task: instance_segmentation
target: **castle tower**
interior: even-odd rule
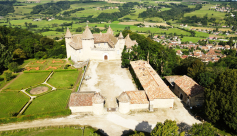
[[[124,48],[125,42],[122,32],[121,31],[118,37],[119,47],[121,49],[123,49]]]
[[[84,32],[83,31],[82,38],[82,46],[84,47],[82,47],[84,51],[84,54],[90,54],[91,52],[91,48],[95,47],[94,46],[94,37],[89,28],[88,25],[87,25]],[[84,60],[88,59],[90,57],[88,56],[83,56],[88,58],[84,58]]]
[[[70,31],[68,27],[65,35],[65,43],[66,47],[67,57],[68,59],[71,55],[70,52],[70,48],[69,45],[70,47],[69,43],[71,42],[72,38],[71,32]]]
[[[108,33],[113,35],[113,31],[110,26],[110,24],[108,29],[107,32]]]

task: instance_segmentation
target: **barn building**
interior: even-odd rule
[[[175,96],[173,93],[164,82],[156,72],[150,65],[147,61],[139,60],[137,61],[131,61],[130,63],[133,70],[144,90],[140,91],[126,91],[120,94],[118,98],[119,104],[119,111],[122,113],[127,113],[131,110],[135,110],[148,109],[151,111],[158,108],[173,108],[174,100]]]

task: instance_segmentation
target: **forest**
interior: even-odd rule
[[[43,36],[38,34],[33,33],[25,29],[6,27],[0,26],[0,73],[1,73],[6,69],[7,69],[9,64],[14,61],[19,63],[20,64],[24,59],[35,58],[39,59],[42,58],[65,58],[66,56],[66,51],[65,42],[66,41],[62,40],[58,42],[52,39]]]
[[[204,107],[200,107],[198,114],[203,118],[219,128],[224,129],[232,133],[237,133],[237,95],[237,91],[236,87],[237,83],[237,59],[235,50],[229,50],[223,53],[227,54],[227,57],[219,60],[218,62],[214,63],[211,62],[207,64],[202,62],[200,59],[191,57],[182,60],[178,55],[177,57],[175,50],[163,46],[159,43],[152,40],[142,35],[132,32],[129,30],[124,30],[122,35],[127,36],[128,32],[132,40],[136,40],[138,42],[138,46],[134,46],[132,51],[128,52],[125,48],[122,53],[122,67],[130,67],[130,61],[143,60],[147,60],[149,57],[149,63],[157,72],[161,77],[165,76],[174,75],[187,75],[193,79],[199,84],[205,88],[205,102]]]
[[[139,14],[139,18],[144,18],[155,17],[159,17],[163,19],[164,20],[170,20],[170,19],[174,20],[178,20],[184,16],[184,13],[188,13],[193,11],[198,10],[202,8],[202,5],[200,4],[196,5],[196,7],[194,8],[189,8],[188,6],[180,4],[176,4],[170,3],[171,6],[169,7],[172,9],[168,10],[159,12],[158,11],[156,8],[152,8],[148,9],[145,11]]]
[[[17,0],[12,0],[14,1],[0,1],[0,16],[4,16],[8,14],[9,13],[14,13],[15,11],[13,5],[16,1]]]
[[[189,17],[191,16],[183,17],[183,18],[178,20],[177,22],[180,23],[185,23],[194,24],[199,22],[203,25],[206,26],[204,25],[208,25],[208,22],[215,23],[216,19],[217,18],[208,18],[207,14],[203,17],[197,17],[196,15]]]

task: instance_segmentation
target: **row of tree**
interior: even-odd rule
[[[193,11],[198,10],[202,8],[202,5],[200,4],[196,5],[196,7],[194,8],[189,8],[188,6],[180,4],[175,4],[171,3],[170,6],[171,4],[171,9],[169,10],[158,12],[158,9],[156,8],[149,8],[145,11],[139,14],[139,18],[145,18],[154,17],[158,17],[162,18],[162,19],[167,21],[168,20],[178,20],[184,16],[184,13],[188,13]]]

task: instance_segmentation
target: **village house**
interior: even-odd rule
[[[139,60],[137,61],[132,61],[130,62],[132,69],[134,72],[144,90],[132,91],[126,91],[120,94],[118,98],[119,104],[119,111],[122,113],[127,113],[131,110],[135,110],[148,109],[151,111],[158,108],[173,108],[174,100],[175,96],[173,93],[164,82],[156,72],[150,65],[147,61]]]
[[[109,27],[106,33],[92,34],[88,26],[86,26],[85,31],[81,34],[74,34],[73,36],[68,28],[65,37],[66,48],[67,58],[71,58],[72,61],[76,62],[85,61],[89,59],[100,60],[120,60],[121,58],[121,54],[124,47],[126,44],[127,49],[132,49],[132,46],[139,44],[134,40],[130,40],[129,34],[124,38],[121,32],[119,36],[114,38],[113,31],[109,25]]]
[[[198,84],[191,78],[185,75],[183,76],[167,76],[165,77],[168,82],[173,86],[173,91],[180,99],[181,100],[186,103],[190,107],[203,105],[204,101],[204,88]]]
[[[181,56],[183,55],[181,54],[183,54],[181,50],[177,50],[176,53],[176,55]]]

